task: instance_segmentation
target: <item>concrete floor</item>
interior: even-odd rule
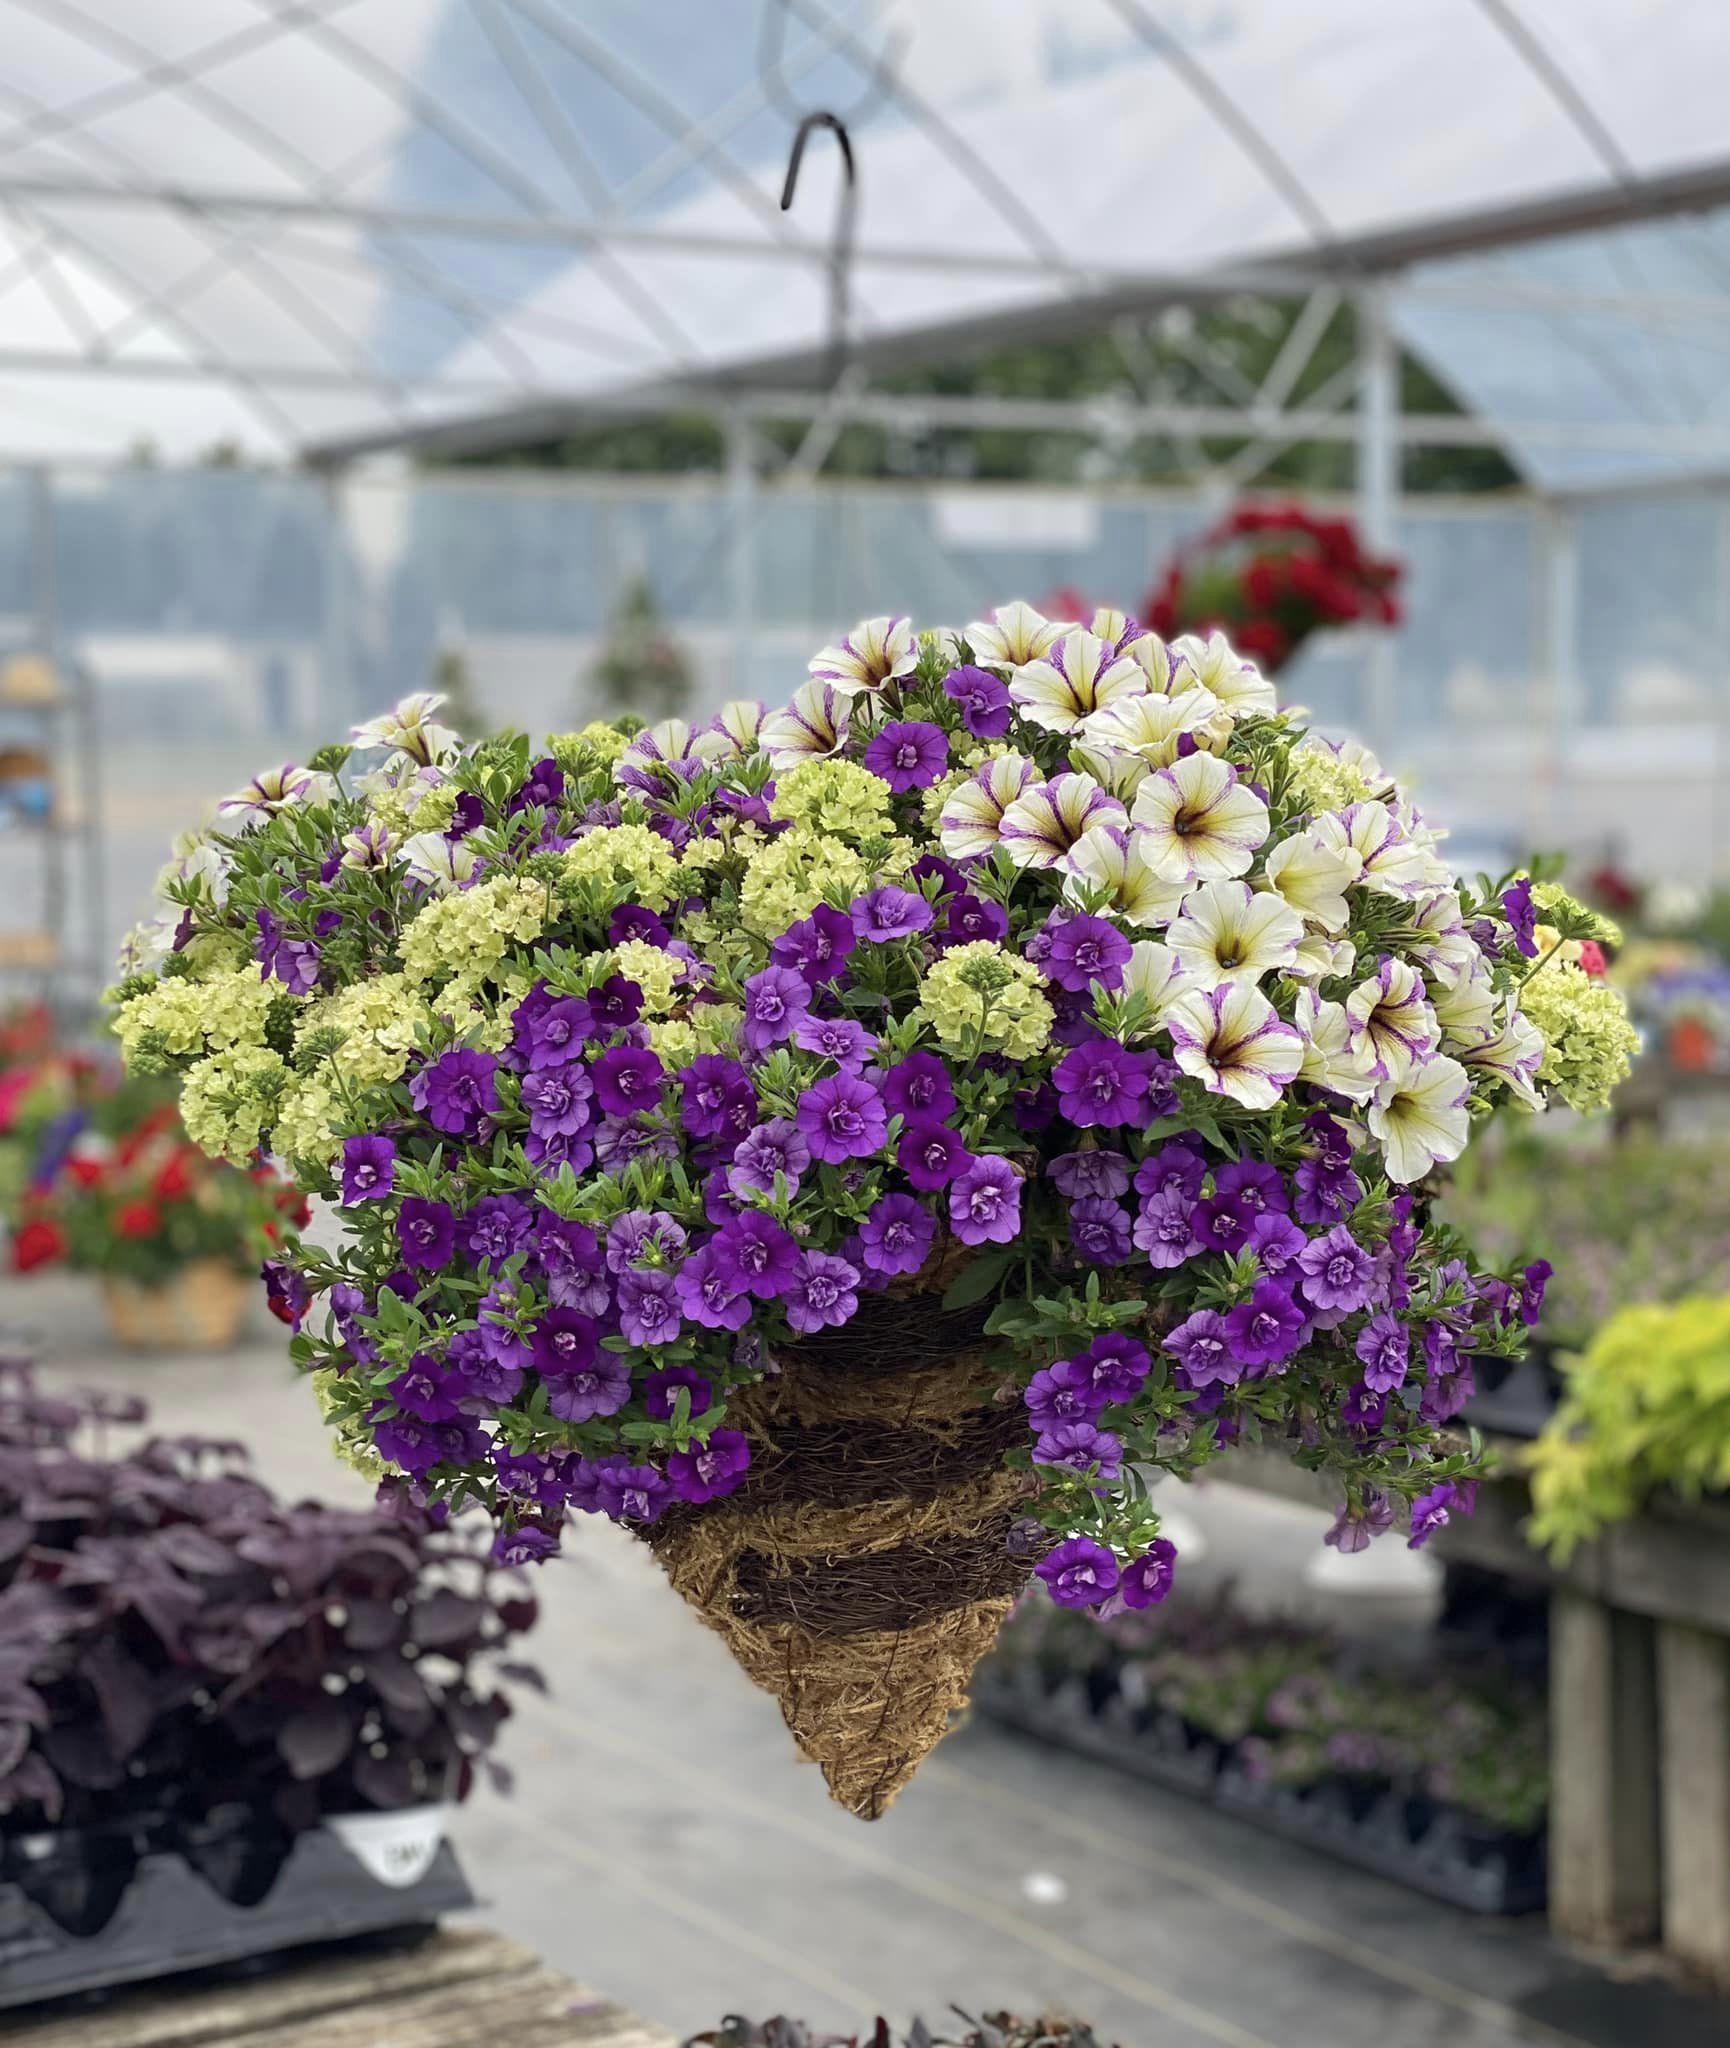
[[[1560,2048],[1691,2048],[1730,2039],[1730,2015],[1691,2004],[1659,1981],[1615,1983],[1553,1946],[1535,1923],[1479,1921],[1265,1835],[1238,1821],[979,1722],[953,1735],[883,1821],[867,1828],[828,1802],[816,1771],[798,1763],[776,1712],[664,1583],[645,1549],[606,1524],[585,1522],[567,1557],[537,1575],[545,1615],[529,1649],[548,1677],[548,1698],[525,1693],[502,1750],[520,1784],[510,1800],[479,1793],[454,1826],[487,1922],[522,1938],[560,1969],[685,2035],[730,2013],[789,2012],[849,2033],[882,2011],[900,2025],[918,2010],[934,2021],[950,2006],[1066,2010],[1091,2017],[1105,2039],[1147,2048],[1494,2048],[1535,2040]],[[29,1341],[54,1384],[97,1380],[144,1394],[160,1427],[243,1437],[280,1491],[353,1499],[365,1490],[327,1455],[309,1400],[270,1330],[226,1359],[113,1358],[91,1296],[74,1282],[0,1279],[0,1330]],[[1208,1552],[1196,1577],[1235,1576],[1266,1605],[1313,1603],[1303,1583],[1322,1525],[1305,1512],[1218,1484],[1183,1498]],[[1432,1593],[1421,1576],[1376,1595],[1378,1621],[1421,1612]]]

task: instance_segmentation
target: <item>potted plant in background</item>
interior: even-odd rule
[[[1580,997],[1555,946],[1598,928],[1593,914],[1525,876],[1457,883],[1408,797],[1367,753],[1311,734],[1223,637],[1173,646],[1114,612],[1068,627],[1012,604],[958,632],[875,618],[818,654],[789,706],[729,705],[711,722],[461,744],[423,697],[224,801],[215,832],[186,853],[116,995],[118,1035],[135,1071],[176,1074],[192,1140],[238,1162],[267,1147],[341,1216],[336,1246],[290,1245],[276,1271],[338,1441],[393,1468],[411,1500],[485,1502],[509,1557],[551,1553],[568,1507],[605,1513],[643,1534],[676,1586],[767,1689],[843,1804],[875,1819],[935,1742],[1030,1574],[1071,1605],[1159,1601],[1173,1574],[1147,1475],[1194,1472],[1239,1438],[1264,1439],[1343,1480],[1340,1538],[1356,1544],[1403,1519],[1420,1531],[1470,1504],[1473,1448],[1447,1428],[1470,1389],[1469,1357],[1519,1349],[1543,1275],[1486,1271],[1429,1214],[1435,1178],[1498,1102],[1589,1101],[1626,1063],[1622,1010]]]
[[[426,1516],[284,1505],[252,1475],[237,1445],[188,1439],[146,1441],[124,1455],[101,1455],[102,1438],[145,1419],[141,1402],[45,1396],[22,1366],[0,1368],[0,1872],[42,1916],[9,1930],[6,1990],[48,1991],[170,1968],[303,1940],[321,1883],[357,1887],[362,1920],[423,1917],[425,1900],[371,1899],[352,1859],[378,1888],[411,1890],[431,1869],[443,1837],[443,1805],[467,1796],[478,1767],[507,1782],[488,1754],[511,1707],[498,1679],[538,1680],[508,1653],[535,1616],[535,1601],[468,1540]],[[207,1888],[201,1928],[151,1918],[186,1889],[149,1887],[164,1858],[190,1867]],[[143,1884],[136,1912],[103,1944],[122,1897]],[[214,1901],[255,1910],[237,1920]],[[338,1924],[348,1900],[323,1909]]]
[[[86,1083],[76,1127],[63,1133],[57,1158],[37,1171],[16,1203],[12,1261],[17,1270],[53,1262],[98,1275],[111,1327],[120,1344],[147,1350],[223,1350],[234,1343],[251,1296],[250,1283],[284,1234],[306,1220],[305,1204],[294,1186],[265,1164],[241,1167],[213,1161],[187,1140],[173,1095],[157,1082]]]
[[[686,710],[694,682],[688,657],[664,623],[647,577],[632,577],[608,625],[607,638],[588,677],[593,698],[610,713],[617,711],[632,714],[645,724],[674,717]]]
[[[1349,517],[1323,517],[1294,502],[1242,505],[1177,552],[1147,601],[1146,620],[1161,635],[1206,635],[1218,629],[1269,675],[1281,671],[1315,632],[1354,624],[1397,625],[1401,613],[1396,593],[1403,571],[1399,562],[1366,549]]]

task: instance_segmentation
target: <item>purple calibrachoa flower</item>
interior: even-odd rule
[[[660,1369],[645,1377],[642,1396],[645,1411],[651,1419],[667,1421],[674,1415],[679,1391],[683,1389],[688,1397],[688,1414],[693,1418],[702,1415],[712,1406],[713,1390],[708,1379],[690,1366],[677,1365]]]
[[[977,1158],[950,1184],[949,1211],[952,1232],[961,1243],[971,1246],[987,1243],[1011,1243],[1019,1233],[1021,1192],[1020,1177],[1007,1160],[996,1157]]]
[[[1225,1317],[1228,1342],[1235,1357],[1248,1367],[1263,1367],[1280,1364],[1289,1359],[1303,1340],[1308,1321],[1289,1282],[1264,1278],[1256,1283],[1249,1299],[1232,1308]]]
[[[262,907],[255,913],[259,935],[254,950],[263,978],[279,980],[290,994],[308,994],[316,987],[321,965],[320,949],[314,942],[287,938],[280,923],[270,911]]]
[[[1215,1174],[1215,1195],[1233,1201],[1240,1211],[1251,1217],[1265,1212],[1288,1213],[1291,1205],[1283,1179],[1276,1167],[1265,1161],[1246,1159],[1226,1163]]]
[[[1198,1309],[1168,1334],[1162,1347],[1176,1358],[1188,1384],[1193,1388],[1235,1384],[1242,1378],[1243,1366],[1232,1350],[1226,1317],[1211,1309]]]
[[[1139,1610],[1161,1603],[1170,1591],[1174,1580],[1177,1557],[1175,1545],[1165,1538],[1155,1538],[1144,1552],[1123,1569],[1116,1595],[1127,1608]]]
[[[1526,959],[1535,958],[1538,951],[1536,935],[1537,910],[1533,897],[1533,887],[1530,878],[1523,877],[1502,893],[1501,907],[1512,932],[1517,949]]]
[[[1232,1254],[1238,1252],[1247,1241],[1253,1219],[1233,1199],[1217,1194],[1196,1206],[1193,1219],[1196,1234],[1207,1249]]]
[[[539,1563],[559,1552],[559,1537],[540,1526],[523,1524],[513,1528],[500,1528],[495,1535],[489,1555],[492,1563],[502,1568],[521,1567]]]
[[[948,762],[948,740],[941,728],[926,721],[889,721],[871,738],[863,757],[864,767],[884,780],[895,793],[928,787],[942,775]]]
[[[566,1372],[542,1373],[550,1413],[560,1420],[577,1424],[617,1414],[629,1401],[631,1381],[627,1365],[614,1353],[599,1352],[588,1365]]]
[[[1049,980],[1065,990],[1085,995],[1095,980],[1111,990],[1121,987],[1124,967],[1131,955],[1130,943],[1104,917],[1053,913],[1043,928],[1045,943],[1040,968]]]
[[[534,1228],[534,1255],[544,1277],[550,1301],[556,1306],[576,1308],[590,1315],[604,1315],[611,1300],[596,1234],[589,1226],[542,1211],[536,1217]]]
[[[749,977],[744,984],[741,1035],[749,1052],[763,1053],[791,1037],[798,1022],[808,1013],[813,992],[803,977],[791,968],[772,964]]]
[[[800,1049],[834,1062],[842,1072],[860,1073],[879,1043],[876,1037],[855,1020],[825,1018],[808,1015],[799,1020],[793,1034],[793,1042]]]
[[[571,1308],[549,1308],[536,1324],[529,1341],[531,1363],[543,1377],[571,1374],[585,1369],[596,1361],[598,1354],[599,1327],[591,1318]]]
[[[897,1152],[898,1163],[914,1187],[928,1192],[951,1184],[974,1163],[973,1157],[958,1134],[941,1122],[917,1120],[908,1122],[899,1141]]]
[[[910,1122],[922,1119],[940,1121],[952,1113],[956,1103],[951,1076],[942,1059],[927,1050],[914,1051],[883,1074],[879,1083],[888,1112],[901,1115]]]
[[[1057,1544],[1035,1568],[1035,1574],[1047,1587],[1053,1601],[1063,1606],[1080,1608],[1100,1605],[1117,1590],[1121,1570],[1113,1552],[1089,1538],[1075,1535]]]
[[[717,1138],[735,1130],[737,1117],[744,1116],[746,1130],[756,1110],[755,1090],[743,1064],[718,1054],[699,1055],[680,1071],[682,1121],[686,1130],[697,1138]]]
[[[797,1124],[789,1118],[774,1118],[747,1133],[738,1143],[726,1176],[728,1185],[736,1194],[773,1194],[777,1173],[783,1175],[790,1193],[797,1190],[802,1175],[811,1163],[811,1150]]]
[[[1177,1192],[1192,1203],[1199,1200],[1206,1177],[1207,1163],[1204,1154],[1179,1138],[1169,1141],[1136,1168],[1133,1185],[1138,1193],[1148,1196],[1157,1192]]]
[[[660,1058],[650,1049],[616,1045],[600,1055],[591,1068],[595,1093],[604,1111],[618,1117],[659,1107],[666,1073]]]
[[[1371,1255],[1357,1243],[1345,1226],[1340,1224],[1306,1246],[1297,1261],[1302,1278],[1300,1284],[1305,1297],[1318,1309],[1351,1312],[1367,1306],[1375,1288],[1375,1262]]]
[[[1151,1067],[1146,1058],[1111,1039],[1093,1039],[1071,1049],[1054,1071],[1061,1113],[1079,1127],[1115,1127],[1143,1120]]]
[[[1085,1354],[1073,1358],[1061,1359],[1032,1376],[1023,1396],[1035,1434],[1043,1436],[1068,1422],[1092,1422],[1109,1402],[1109,1395],[1101,1387]]]
[[[586,1069],[575,1063],[526,1073],[520,1082],[520,1100],[529,1117],[531,1131],[543,1137],[577,1137],[591,1122],[594,1086]]]
[[[884,1275],[897,1276],[916,1273],[924,1263],[936,1234],[935,1217],[913,1196],[890,1192],[877,1201],[860,1226],[859,1237],[862,1258],[869,1268]]]
[[[771,945],[771,961],[794,970],[813,988],[839,977],[845,970],[846,957],[854,951],[858,942],[850,915],[829,905],[820,903],[810,916],[793,924]]]
[[[659,916],[641,904],[627,904],[615,908],[610,917],[607,936],[610,943],[615,945],[630,941],[640,941],[659,947],[667,947],[672,937],[671,931]]]
[[[1415,1550],[1424,1546],[1438,1531],[1447,1526],[1455,1512],[1468,1516],[1475,1510],[1477,1487],[1476,1481],[1444,1480],[1435,1487],[1415,1497],[1411,1504],[1409,1547]]]
[[[498,1265],[526,1246],[532,1221],[528,1205],[519,1197],[512,1195],[490,1195],[483,1198],[465,1213],[462,1219],[462,1240],[469,1255],[476,1260],[487,1259]]]
[[[629,1271],[619,1279],[617,1293],[621,1335],[634,1346],[651,1347],[669,1342],[678,1336],[682,1323],[673,1275],[665,1270]]]
[[[636,1023],[642,1014],[642,988],[623,975],[613,975],[598,987],[590,990],[586,1000],[597,1028],[602,1034],[624,1029]]]
[[[790,1329],[803,1334],[844,1324],[856,1313],[859,1270],[850,1261],[833,1254],[808,1249],[800,1254],[790,1283],[784,1292],[784,1309]]]
[[[949,671],[943,685],[946,696],[960,707],[964,724],[973,737],[996,740],[1007,734],[1013,713],[1012,702],[1007,685],[988,671],[975,665],[961,665]]]
[[[1117,1331],[1098,1335],[1081,1359],[1091,1373],[1095,1387],[1113,1404],[1129,1401],[1138,1393],[1151,1371],[1152,1361],[1147,1348],[1138,1341]]]
[[[1118,1197],[1127,1192],[1131,1184],[1130,1164],[1121,1153],[1104,1147],[1071,1152],[1052,1159],[1044,1171],[1064,1196],[1072,1200],[1088,1197]]]
[[[1103,1197],[1083,1197],[1072,1204],[1069,1216],[1070,1243],[1084,1260],[1097,1265],[1116,1265],[1127,1261],[1132,1249],[1131,1219],[1127,1211],[1116,1201]]]
[[[854,932],[862,942],[885,943],[914,935],[929,928],[934,922],[935,912],[922,894],[886,884],[853,899],[851,914]]]
[[[349,1137],[343,1147],[342,1201],[346,1206],[381,1198],[390,1192],[393,1184],[396,1160],[396,1146],[388,1137],[374,1134]]]
[[[466,1048],[454,1048],[421,1068],[409,1083],[410,1100],[435,1128],[450,1135],[473,1136],[483,1118],[497,1111],[496,1059],[490,1054]]]
[[[839,1073],[819,1081],[798,1097],[795,1120],[815,1159],[832,1164],[869,1156],[881,1148],[887,1136],[887,1114],[880,1092],[864,1077]]]
[[[1034,1464],[1063,1466],[1105,1481],[1115,1479],[1121,1472],[1123,1449],[1120,1439],[1110,1431],[1101,1430],[1089,1421],[1063,1422],[1036,1440],[1032,1455]]]
[[[962,892],[950,898],[943,908],[941,925],[934,935],[935,943],[944,949],[981,940],[1001,941],[1007,937],[1009,929],[1008,914],[1000,904],[969,892]]]
[[[595,1020],[589,1003],[580,997],[565,996],[545,1003],[530,1014],[524,1031],[523,1016],[528,1007],[527,998],[514,1014],[519,1031],[523,1031],[525,1064],[531,1072],[562,1066],[581,1057],[584,1045],[594,1033]]]
[[[1270,1209],[1255,1216],[1245,1248],[1255,1254],[1261,1274],[1275,1277],[1287,1271],[1301,1256],[1309,1242],[1304,1233],[1286,1214]]]
[[[642,1265],[675,1263],[684,1255],[688,1237],[682,1225],[668,1211],[639,1209],[624,1212],[609,1225],[605,1245],[605,1263],[610,1273],[621,1274]]]
[[[706,1443],[688,1450],[671,1452],[667,1459],[667,1477],[679,1499],[698,1506],[733,1493],[742,1482],[752,1460],[748,1440],[738,1431],[723,1427],[712,1431]]]
[[[507,806],[507,812],[514,814],[532,807],[550,807],[557,804],[564,794],[565,777],[555,758],[547,757],[535,763]]]
[[[1358,1513],[1354,1514],[1349,1503],[1342,1506],[1333,1524],[1323,1536],[1324,1544],[1338,1549],[1346,1555],[1366,1550],[1375,1537],[1393,1526],[1394,1511],[1392,1502],[1379,1489],[1365,1489]]]
[[[1340,1165],[1335,1154],[1301,1160],[1294,1174],[1294,1211],[1300,1222],[1313,1226],[1336,1223],[1350,1215],[1363,1195],[1362,1183],[1348,1165]]]
[[[1179,1192],[1170,1189],[1145,1196],[1132,1229],[1132,1243],[1147,1254],[1151,1265],[1158,1270],[1172,1270],[1205,1249],[1194,1227],[1195,1203]]]
[[[1355,1353],[1364,1366],[1364,1384],[1375,1393],[1390,1393],[1404,1382],[1409,1366],[1409,1329],[1390,1314],[1384,1311],[1367,1323],[1356,1342]]]
[[[630,1463],[624,1456],[595,1460],[592,1466],[594,1498],[598,1509],[613,1519],[650,1523],[657,1519],[674,1497],[674,1488],[667,1477],[650,1466]]]
[[[749,1320],[753,1309],[750,1294],[727,1284],[712,1247],[703,1246],[684,1261],[675,1277],[676,1300],[685,1319],[708,1329],[740,1330]]]
[[[439,1269],[449,1262],[455,1249],[456,1223],[454,1211],[445,1202],[409,1196],[402,1202],[397,1219],[397,1234],[405,1264],[416,1269]]]
[[[772,1218],[754,1210],[732,1218],[718,1230],[708,1247],[723,1285],[732,1292],[747,1294],[764,1301],[780,1296],[792,1281],[798,1262],[799,1246],[789,1232]]]

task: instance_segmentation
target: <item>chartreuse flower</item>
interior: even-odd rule
[[[222,970],[207,978],[169,977],[120,1005],[114,1026],[129,1064],[147,1043],[166,1056],[180,1058],[205,1051],[220,1051],[244,1045],[262,1045],[270,1006],[282,993],[280,988],[264,981],[256,964]]]
[[[770,810],[773,817],[854,842],[890,831],[891,792],[886,781],[860,764],[840,758],[814,758],[797,764],[778,777]]]
[[[528,944],[541,935],[548,910],[548,891],[543,883],[527,876],[501,875],[427,904],[402,932],[400,944],[404,975],[410,983],[424,983],[447,976],[453,988],[464,993],[474,993],[514,944]],[[673,857],[667,848],[669,868]]]
[[[309,1005],[297,1023],[295,1044],[303,1049],[318,1033],[340,1034],[341,1044],[333,1055],[347,1078],[358,1084],[390,1082],[401,1076],[421,1032],[432,1023],[432,1011],[403,973],[386,973],[359,981]]]
[[[672,898],[672,879],[678,866],[677,856],[667,840],[644,824],[627,822],[616,826],[594,828],[575,841],[562,855],[567,884],[596,884],[607,909],[630,901],[656,911],[666,909]]]
[[[1530,1452],[1534,1539],[1563,1556],[1606,1525],[1637,1513],[1650,1493],[1665,1486],[1691,1498],[1730,1486],[1730,1296],[1688,1298],[1669,1305],[1629,1305],[1610,1316],[1582,1355],[1568,1362],[1564,1401]]]
[[[547,752],[567,775],[578,776],[611,767],[629,745],[628,736],[606,721],[593,721],[574,733],[550,736],[545,743]]]
[[[844,841],[796,824],[777,838],[764,843],[752,852],[740,890],[741,918],[747,929],[762,938],[773,939],[826,900],[847,901],[868,887],[871,876],[861,853]]]
[[[279,1105],[294,1076],[279,1054],[262,1046],[243,1046],[213,1054],[190,1067],[182,1082],[181,1113],[189,1138],[211,1157],[246,1163],[275,1122]]]
[[[1588,976],[1579,967],[1555,958],[1544,963],[1519,989],[1520,1010],[1545,1041],[1545,1052],[1537,1074],[1572,1108],[1585,1112],[1605,1108],[1615,1087],[1627,1074],[1640,1043],[1620,995],[1605,982]]]
[[[997,1051],[1019,1059],[1030,1058],[1046,1045],[1054,1015],[1037,968],[994,942],[981,940],[952,949],[929,968],[920,984],[918,1012],[941,1043],[972,1058],[983,1051]]]

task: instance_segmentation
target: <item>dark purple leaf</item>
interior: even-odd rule
[[[411,1711],[426,1704],[426,1687],[414,1666],[394,1651],[383,1651],[362,1658],[362,1668],[368,1681],[386,1704]]]
[[[306,1780],[328,1775],[336,1770],[349,1755],[354,1739],[354,1722],[350,1710],[336,1700],[319,1701],[290,1715],[282,1724],[276,1735],[276,1747],[295,1779]]]
[[[348,1616],[343,1628],[344,1639],[353,1648],[359,1650],[380,1649],[397,1644],[402,1638],[407,1621],[390,1600],[357,1596],[346,1601]]]
[[[410,1618],[410,1632],[413,1641],[424,1648],[438,1648],[474,1635],[488,1610],[482,1601],[462,1596],[445,1587],[439,1587],[414,1604]]]
[[[416,1782],[410,1759],[404,1754],[392,1752],[381,1759],[365,1753],[356,1760],[353,1775],[357,1791],[374,1806],[386,1809],[399,1809],[416,1803],[422,1795]]]
[[[524,1686],[545,1696],[549,1689],[543,1673],[537,1666],[514,1661],[505,1661],[496,1666],[499,1677],[509,1682]]]

